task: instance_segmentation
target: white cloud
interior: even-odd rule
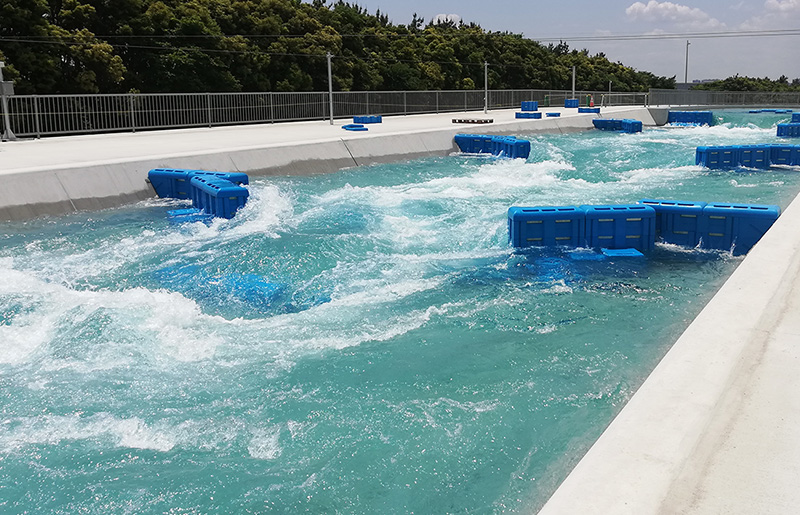
[[[714,18],[701,9],[667,1],[661,2],[650,0],[647,4],[640,2],[635,2],[626,9],[627,16],[633,20],[642,20],[652,22],[669,22],[675,24],[679,24],[684,27],[688,26],[693,29],[716,29],[725,27],[725,24]],[[796,2],[800,0],[783,0],[787,2]],[[776,2],[779,0],[766,0],[770,2]]]
[[[769,10],[781,12],[800,12],[800,0],[767,0],[765,3],[765,8]]]

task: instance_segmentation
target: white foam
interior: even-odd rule
[[[280,433],[281,427],[277,425],[266,428],[260,428],[253,431],[253,435],[248,446],[248,451],[251,457],[263,460],[274,460],[281,456],[282,450],[280,443]]]

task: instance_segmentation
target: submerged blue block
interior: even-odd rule
[[[578,108],[579,106],[579,99],[565,99],[565,108]]]
[[[247,174],[238,172],[217,172],[200,170],[184,169],[153,169],[148,172],[148,180],[151,184],[160,198],[191,199],[191,188],[190,181],[193,176],[211,176],[228,180],[237,184],[249,184],[249,179]]]
[[[538,101],[522,101],[521,104],[521,111],[537,111],[538,109]]]
[[[600,107],[578,107],[578,113],[595,113],[599,114],[600,112]]]
[[[780,216],[780,206],[768,205],[715,203],[709,203],[704,208],[700,223],[700,233],[702,240],[702,247],[706,248],[724,250],[733,250],[733,254],[743,254],[749,251],[760,239]]]
[[[781,124],[777,124],[777,137],[800,137],[800,123],[783,123]]]
[[[213,215],[204,212],[197,208],[189,208],[185,209],[171,210],[167,212],[168,217],[171,224],[176,225],[186,223],[193,223],[197,222],[208,223],[214,218]]]
[[[365,115],[361,116],[354,116],[353,119],[354,124],[369,124],[382,123],[382,116],[376,115]]]
[[[516,112],[515,114],[515,118],[518,119],[541,119],[542,117],[542,113],[540,112]]]
[[[584,245],[584,222],[585,214],[583,210],[573,206],[548,206],[546,207],[511,207],[508,211],[508,220],[509,236],[512,246],[520,248],[531,246],[569,246],[578,247]]]
[[[794,123],[800,123],[800,113],[793,113],[792,115],[791,122]]]
[[[700,237],[700,222],[706,202],[700,202],[653,199],[643,199],[638,203],[650,206],[655,210],[656,216],[655,224],[656,232],[656,237],[667,243],[693,247],[698,245]]]
[[[714,119],[712,111],[669,111],[668,116],[668,123],[680,123],[698,125],[707,125],[711,126],[714,125]]]
[[[634,248],[638,250],[649,250],[654,247],[655,239],[655,210],[650,206],[635,204],[631,205],[614,205],[580,206],[586,212],[586,238],[589,246],[614,249]]]
[[[232,219],[237,210],[245,205],[249,196],[249,191],[226,180],[199,176],[194,176],[191,180],[193,199],[193,206],[216,217]]]
[[[618,249],[614,249],[602,248],[601,250],[602,254],[608,257],[638,258],[645,257],[642,253],[637,250],[633,248]]]

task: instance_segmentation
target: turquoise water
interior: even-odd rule
[[[693,165],[696,145],[773,142],[780,115],[722,112],[720,127],[653,129],[634,135],[599,132],[530,136],[533,152],[527,162],[453,156],[347,170],[326,176],[256,179],[251,186],[251,201],[234,220],[170,227],[165,212],[182,204],[157,199],[124,208],[0,225],[0,513],[526,513],[542,504],[741,259],[724,252],[702,252],[661,245],[643,261],[576,262],[560,251],[515,252],[507,246],[506,211],[509,206],[633,202],[645,197],[788,204],[800,189],[800,174],[791,170],[709,172]]]

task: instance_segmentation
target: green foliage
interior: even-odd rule
[[[777,80],[772,80],[767,77],[761,78],[742,77],[737,75],[720,80],[699,84],[692,87],[692,89],[701,90],[734,91],[772,91],[777,92],[800,91],[800,78],[795,78],[790,83],[788,77],[782,76]]]
[[[415,14],[409,25],[394,25],[378,10],[374,15],[352,2],[315,0],[309,3],[298,0],[4,0],[0,6],[0,49],[7,59],[19,93],[244,91],[321,91],[327,89],[326,52],[333,55],[334,88],[340,90],[476,89],[484,85],[484,61],[489,63],[489,86],[495,89],[524,88],[570,89],[572,65],[577,67],[579,89],[605,90],[611,80],[615,91],[645,91],[651,87],[674,87],[675,80],[610,62],[603,54],[590,55],[585,51],[570,50],[566,43],[545,46],[516,34],[485,31],[476,24],[427,23]]]

